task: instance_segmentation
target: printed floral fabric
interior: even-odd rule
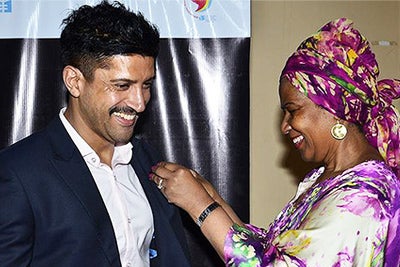
[[[399,112],[391,102],[400,97],[400,80],[392,79],[378,80],[379,70],[377,61],[368,41],[358,30],[354,28],[352,20],[341,18],[326,24],[316,33],[302,42],[294,53],[289,58],[280,76],[288,78],[292,85],[318,105],[340,118],[363,127],[363,131],[369,143],[377,149],[388,164],[400,178],[400,131]]]
[[[400,266],[400,183],[392,171],[385,163],[377,161],[369,161],[360,164],[346,171],[340,175],[314,185],[315,180],[325,171],[323,166],[309,173],[299,187],[296,195],[281,212],[267,230],[248,224],[243,227],[235,225],[231,228],[226,238],[224,251],[225,255],[226,266],[249,267],[282,266],[332,267],[347,266],[380,266],[395,267]],[[304,192],[304,196],[301,202],[296,207],[295,200]]]

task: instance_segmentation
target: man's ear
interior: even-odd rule
[[[80,70],[72,66],[68,65],[64,67],[63,72],[63,77],[64,83],[71,96],[76,98],[79,97],[81,89],[81,83],[79,82],[82,82],[84,78],[83,75]]]

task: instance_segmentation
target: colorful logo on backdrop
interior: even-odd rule
[[[192,0],[192,2],[193,2],[198,6],[196,10],[194,11],[199,12],[204,11],[210,7],[211,1],[212,0]]]
[[[212,0],[184,0],[184,5],[187,12],[192,16],[197,19],[201,21],[208,22],[212,22],[216,20],[216,16],[214,15],[206,14],[203,12],[210,9]]]
[[[0,0],[0,13],[11,13],[12,11],[12,0]]]

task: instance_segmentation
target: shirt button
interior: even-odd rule
[[[132,218],[128,218],[128,223],[130,224],[132,220],[130,219]]]
[[[127,265],[127,267],[130,267],[131,266],[131,262],[128,262]]]

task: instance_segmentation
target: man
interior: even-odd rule
[[[63,21],[64,27],[61,36],[61,46],[64,82],[69,94],[68,104],[47,128],[11,146],[0,153],[0,266],[66,266],[70,267],[93,266],[164,266],[189,266],[188,251],[178,210],[169,204],[157,188],[148,178],[151,168],[160,160],[156,153],[145,143],[132,137],[136,121],[150,99],[150,91],[155,75],[155,61],[158,53],[159,35],[157,29],[140,14],[135,14],[119,3],[103,2],[95,6],[83,6],[73,12]]]

